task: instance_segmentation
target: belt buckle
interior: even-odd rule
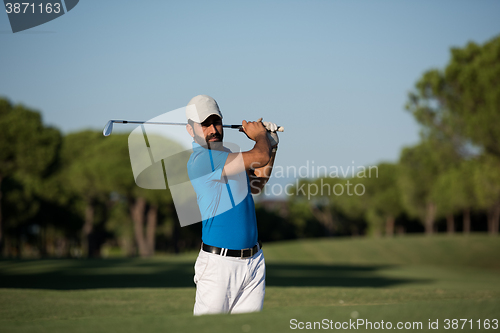
[[[243,259],[248,257],[243,257],[245,256],[243,255],[245,250],[250,250],[250,255],[249,257],[252,257],[253,255],[253,248],[247,248],[245,249],[241,249],[241,250],[240,254],[241,252],[240,258]]]

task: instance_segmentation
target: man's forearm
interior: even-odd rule
[[[259,194],[264,187],[268,181],[271,175],[275,159],[276,152],[272,152],[271,157],[267,165],[256,169],[250,172],[249,173],[251,189],[252,194]]]
[[[255,176],[261,179],[265,179],[266,183],[269,178],[270,178],[272,171],[275,159],[276,153],[276,151],[272,152],[271,151],[271,156],[268,163],[264,166],[255,169],[254,172]]]
[[[261,168],[269,164],[271,157],[271,148],[269,140],[266,134],[256,139],[253,149],[248,152],[251,160],[250,164],[250,168],[256,170]]]

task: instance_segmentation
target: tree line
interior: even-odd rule
[[[312,180],[303,180],[304,184],[320,186],[326,184],[362,184],[367,191],[361,196],[320,195],[308,200],[298,192],[289,199],[296,205],[303,205],[302,214],[297,215],[304,219],[313,216],[329,233],[354,234],[361,233],[379,235],[394,235],[396,223],[400,230],[417,229],[412,221],[417,221],[429,235],[437,230],[436,221],[445,220],[447,233],[456,232],[456,218],[460,219],[461,228],[464,233],[483,228],[471,224],[471,213],[475,216],[476,224],[481,224],[484,216],[488,232],[498,235],[500,215],[500,36],[482,45],[471,42],[462,48],[451,48],[451,60],[444,69],[433,69],[425,72],[417,82],[414,90],[409,93],[406,108],[420,125],[420,142],[415,146],[403,148],[398,163],[382,163],[378,165],[378,176],[367,178],[362,175],[346,179],[332,178],[320,178]]]
[[[397,163],[379,163],[376,177],[330,178],[302,179],[299,184],[335,187],[339,186],[363,184],[363,195],[327,194],[306,197],[298,190],[285,201],[257,203],[259,233],[263,241],[270,241],[308,237],[321,237],[351,235],[390,235],[403,232],[424,232],[430,235],[438,230],[440,221],[445,221],[447,233],[456,232],[458,223],[464,233],[483,229],[482,219],[491,234],[498,234],[500,214],[500,36],[482,45],[471,42],[462,48],[451,48],[451,60],[444,69],[433,69],[424,73],[408,96],[406,108],[421,126],[421,140],[417,145],[403,149]],[[116,133],[106,138],[98,131],[86,130],[64,135],[57,129],[43,124],[40,113],[21,105],[13,105],[6,97],[0,100],[0,254],[9,257],[97,257],[103,255],[129,255],[152,256],[156,251],[178,252],[200,246],[201,224],[180,228],[170,190],[146,190],[136,186],[131,170],[126,134]]]
[[[127,135],[116,133],[109,137],[103,137],[101,132],[88,130],[62,135],[57,129],[43,125],[40,113],[20,105],[13,105],[5,98],[0,100],[0,132],[2,137],[0,152],[0,248],[3,255],[9,257],[41,257],[48,256],[71,257],[97,257],[101,255],[103,245],[108,243],[110,249],[119,249],[126,255],[152,256],[156,249],[175,252],[195,246],[199,235],[199,227],[180,228],[171,196],[169,191],[150,191],[136,186],[130,165]]]

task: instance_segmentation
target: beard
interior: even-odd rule
[[[215,133],[211,134],[208,135],[204,138],[195,133],[194,134],[194,140],[201,146],[206,147],[209,149],[217,149],[221,147],[222,147],[222,143],[223,135],[219,133]],[[213,141],[209,141],[214,138],[217,140]]]

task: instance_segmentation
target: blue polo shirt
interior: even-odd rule
[[[219,247],[238,250],[252,247],[257,243],[258,237],[254,202],[251,193],[248,175],[245,171],[235,175],[225,176],[222,172],[230,150],[226,148],[222,150],[216,150],[206,149],[193,141],[193,151],[188,162],[187,167],[189,177],[197,196],[197,200],[202,218],[202,241],[206,244]]]

